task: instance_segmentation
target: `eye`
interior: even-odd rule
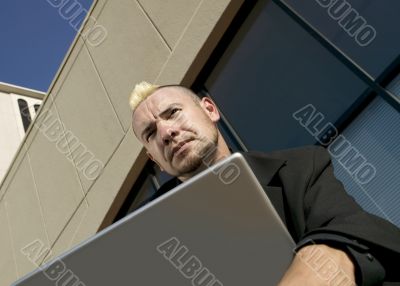
[[[170,113],[170,116],[172,116],[180,110],[179,108],[173,108]]]
[[[149,142],[149,140],[152,136],[154,134],[154,130],[155,129],[151,130],[147,133],[146,137],[146,141]]]

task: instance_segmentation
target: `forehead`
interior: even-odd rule
[[[178,104],[186,106],[190,104],[194,104],[193,100],[182,90],[178,88],[170,87],[166,87],[160,89],[156,91],[140,103],[133,114],[133,127],[136,132],[139,131],[147,126],[148,122],[158,116],[161,112],[165,110],[170,106],[174,104]]]

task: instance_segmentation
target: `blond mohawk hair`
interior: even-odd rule
[[[136,84],[130,96],[129,103],[130,106],[132,111],[136,111],[135,110],[142,101],[143,101],[161,86],[157,85],[156,85],[146,82],[147,81],[143,81],[137,84]]]

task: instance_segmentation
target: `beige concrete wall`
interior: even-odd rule
[[[162,84],[179,83],[191,84],[243,1],[239,0],[97,0],[90,13],[91,17],[74,43],[51,87],[39,114],[30,130],[0,188],[0,274],[0,285],[6,285],[30,271],[43,262],[42,250],[50,249],[49,259],[76,245],[110,224],[133,183],[143,167],[146,160],[141,144],[135,139],[130,128],[130,112],[128,104],[128,97],[135,83],[144,80]],[[96,25],[102,25],[107,31],[107,37],[100,45],[94,46],[85,35]],[[39,248],[28,253],[20,250],[35,240],[44,244]]]

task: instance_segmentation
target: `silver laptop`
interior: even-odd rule
[[[149,286],[162,285],[185,286],[193,285],[210,286],[276,285],[290,264],[293,257],[294,242],[250,168],[241,154],[236,153],[163,195],[64,254],[18,281],[14,285],[44,286],[49,285],[87,285],[132,285]]]

